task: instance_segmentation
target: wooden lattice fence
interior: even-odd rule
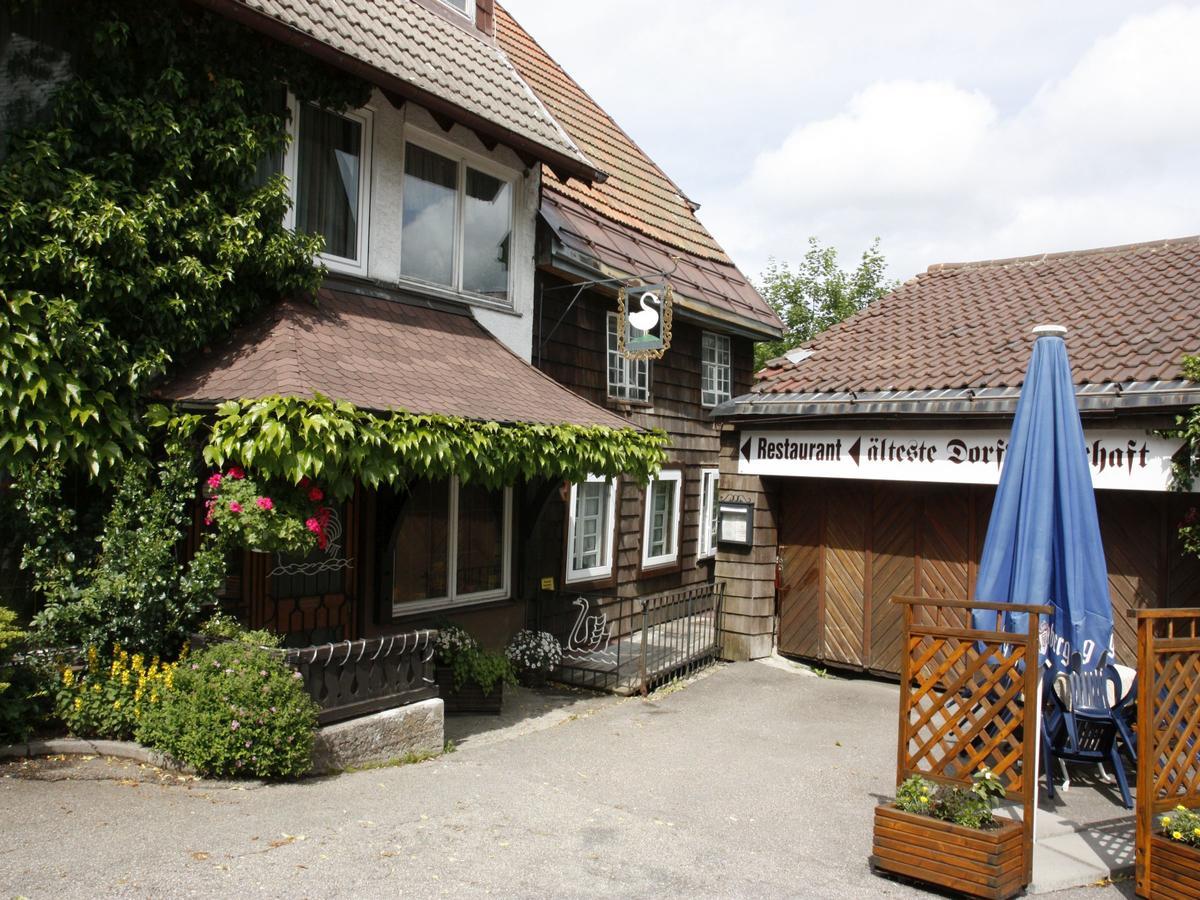
[[[1200,808],[1200,609],[1156,609],[1137,612],[1138,644],[1138,748],[1136,885],[1139,896],[1174,895],[1165,885],[1161,891],[1152,861],[1158,842],[1154,839],[1155,821],[1159,814],[1179,807]]]
[[[1039,615],[1052,612],[1047,606],[981,603],[914,597],[895,597],[903,612],[904,651],[901,655],[900,708],[896,784],[915,774],[937,782],[967,786],[983,765],[1000,778],[1009,799],[1021,803],[1025,884],[1032,879],[1033,822],[1037,785],[1036,747],[1039,665],[1038,642]],[[996,627],[990,631],[970,628],[969,611],[982,610],[996,613]],[[1028,613],[1028,627],[1020,632],[1003,631],[1003,613]]]

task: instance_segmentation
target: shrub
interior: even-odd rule
[[[228,543],[256,550],[306,555],[316,547],[324,549],[328,541],[326,533],[331,511],[320,504],[325,495],[321,488],[304,480],[300,485],[268,484],[249,475],[239,466],[231,466],[227,471],[211,473],[205,484],[209,496],[206,502],[206,525],[215,525]]]
[[[14,654],[25,646],[27,634],[17,626],[15,612],[0,606],[0,744],[25,741],[45,715],[45,691],[41,689],[42,681],[29,663],[14,659]]]
[[[1171,813],[1160,818],[1159,823],[1163,833],[1168,839],[1200,848],[1200,813],[1180,805]]]
[[[200,627],[200,635],[214,642],[225,641],[236,641],[254,646],[275,648],[281,646],[284,636],[264,629],[256,630],[247,630],[239,622],[229,615],[217,612]]]
[[[309,771],[318,708],[304,690],[299,674],[289,669],[275,652],[238,641],[217,644],[195,654],[175,675],[174,687],[152,711],[142,717],[137,739],[195,768],[200,774],[212,776],[295,777]]]
[[[140,719],[149,710],[162,702],[162,698],[171,688],[178,663],[163,664],[156,656],[147,665],[143,655],[114,647],[111,664],[103,664],[95,647],[90,647],[87,652],[87,665],[80,673],[69,667],[63,668],[55,699],[56,713],[72,734],[84,738],[129,739],[134,736]]]
[[[490,694],[499,683],[516,684],[513,667],[505,655],[482,650],[476,640],[460,626],[445,625],[439,627],[439,634],[436,646],[436,660],[439,665],[451,667],[453,674],[453,686],[457,692],[465,683],[473,682],[479,685],[485,694]]]

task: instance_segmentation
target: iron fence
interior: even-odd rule
[[[535,626],[556,636],[563,648],[563,660],[550,677],[564,683],[623,694],[644,693],[669,680],[714,662],[719,652],[720,620],[725,584],[717,582],[640,597],[627,598],[561,593],[545,594],[538,605]]]

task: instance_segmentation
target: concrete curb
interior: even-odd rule
[[[167,755],[133,742],[108,740],[87,740],[71,738],[62,738],[0,746],[0,758],[16,758],[61,755],[84,755],[107,756],[131,760],[180,774],[195,775],[195,771],[192,767],[179,763]]]

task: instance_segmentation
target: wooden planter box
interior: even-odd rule
[[[489,714],[499,715],[501,711],[503,692],[503,682],[497,682],[491,693],[485,694],[480,686],[473,681],[465,682],[457,692],[454,688],[453,670],[449,667],[437,666],[435,674],[440,696],[444,702],[444,711],[446,715]]]
[[[976,830],[916,814],[903,812],[889,804],[877,806],[875,814],[872,865],[877,870],[913,879],[972,896],[1002,900],[1016,896],[1026,886],[1021,822],[1004,820],[998,829]]]
[[[1149,896],[1153,900],[1189,900],[1200,896],[1200,849],[1170,840],[1159,833],[1151,835],[1151,845],[1148,874]]]

